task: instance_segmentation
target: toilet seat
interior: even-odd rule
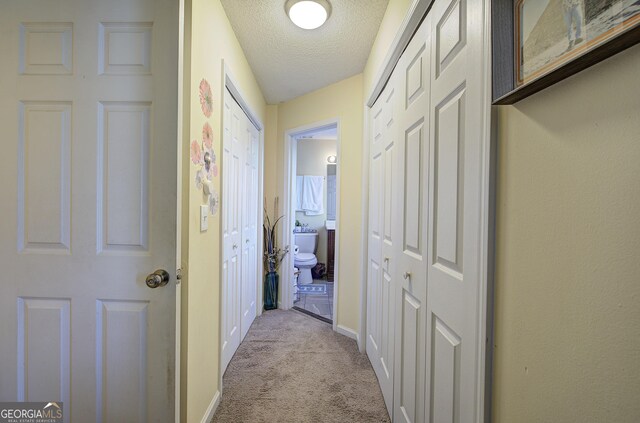
[[[303,263],[315,261],[316,257],[314,254],[310,253],[297,253],[299,254],[295,255],[294,260],[297,263]]]

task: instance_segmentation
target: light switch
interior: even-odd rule
[[[200,231],[203,232],[207,231],[208,227],[208,222],[209,212],[208,214],[209,209],[208,205],[201,205],[200,208]]]

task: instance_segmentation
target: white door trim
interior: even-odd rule
[[[176,221],[176,276],[175,321],[175,353],[174,376],[174,405],[175,411],[174,422],[179,423],[181,415],[181,303],[181,282],[179,278],[182,267],[182,245],[181,241],[182,237],[182,168],[182,153],[184,121],[184,89],[185,81],[183,80],[184,74],[184,38],[185,26],[184,22],[185,8],[185,0],[179,0],[178,39],[178,76],[177,87],[178,91],[177,96],[177,156]]]
[[[295,138],[303,134],[329,127],[336,127],[338,136],[336,142],[337,150],[336,185],[336,216],[334,270],[333,315],[333,330],[338,331],[339,276],[340,262],[340,248],[341,224],[340,213],[341,149],[340,118],[334,118],[286,130],[284,134],[284,157],[285,169],[282,189],[283,195],[283,212],[287,211],[289,218],[286,224],[282,224],[280,230],[281,238],[283,246],[293,246],[291,229],[295,221],[295,213],[292,196],[293,180],[296,168],[296,148],[297,144]],[[290,252],[285,258],[281,266],[283,270],[280,274],[282,297],[278,306],[286,310],[293,306],[293,294],[291,290],[291,279],[293,275],[294,263]]]
[[[362,206],[361,219],[362,223],[361,238],[361,249],[362,253],[360,265],[361,271],[360,314],[360,318],[358,336],[362,342],[358,342],[359,350],[362,354],[366,352],[366,337],[367,305],[368,257],[369,253],[368,248],[368,236],[369,214],[368,210],[369,200],[369,156],[370,152],[369,137],[369,132],[370,128],[369,121],[369,115],[371,106],[364,105],[363,109],[363,129],[362,170]]]
[[[258,160],[259,178],[258,198],[263,198],[264,194],[264,125],[258,116],[244,99],[246,98],[242,93],[240,86],[223,58],[221,62],[222,72],[222,81],[220,89],[220,104],[224,104],[225,90],[229,90],[233,98],[259,132],[259,156]],[[263,294],[262,284],[263,266],[262,253],[256,255],[257,257],[257,275],[260,276],[256,282],[256,304],[257,317],[262,314]],[[256,244],[260,251],[262,250],[263,240],[263,234],[262,227],[264,215],[262,208],[259,208],[257,215],[257,226],[258,230]],[[221,334],[223,329],[223,312],[224,304],[222,300],[222,269],[219,269],[220,289],[219,329]],[[219,344],[219,392],[222,393],[223,385],[222,358],[222,343]],[[223,240],[220,236],[220,258],[222,263],[224,251]],[[224,122],[224,108],[220,108],[221,122]],[[224,123],[221,127],[220,139],[222,140],[222,132],[224,129]],[[222,219],[220,219],[220,224],[219,231],[221,230],[222,224]],[[224,168],[224,162],[221,167]],[[223,198],[221,191],[221,198]]]
[[[481,375],[478,375],[479,395],[477,402],[480,408],[476,416],[476,421],[489,423],[492,419],[492,383],[494,328],[494,296],[496,215],[497,157],[497,107],[491,105],[492,99],[492,63],[491,4],[489,0],[483,0],[482,44],[485,54],[481,71],[483,75],[482,96],[484,100],[482,114],[483,154],[482,161],[484,170],[483,179],[481,183],[482,191],[480,208],[483,226],[480,236],[481,252],[480,292],[484,294],[479,300],[478,311],[481,316],[478,323],[482,325],[479,332],[484,335],[477,346],[479,362],[484,362],[485,366],[480,366]]]
[[[481,368],[476,380],[478,396],[475,422],[491,422],[492,364],[493,320],[493,295],[495,248],[495,186],[496,172],[495,132],[492,124],[491,89],[491,61],[490,4],[487,0],[483,0],[482,45],[485,52],[481,69],[483,84],[483,107],[481,111],[483,127],[479,130],[483,134],[482,165],[484,169],[483,178],[480,182],[482,193],[480,208],[483,223],[478,246],[481,258],[479,288],[481,294],[478,300],[479,342],[476,346],[478,363],[485,363]],[[363,128],[363,160],[368,163],[368,117],[372,107],[382,92],[400,58],[431,6],[434,0],[412,0],[412,3],[396,35],[376,77],[374,85],[366,101]],[[361,243],[363,253],[361,294],[360,339],[366,339],[366,296],[367,264],[368,190],[369,174],[367,166],[363,166],[363,201],[363,225]],[[366,348],[362,342],[361,351]]]

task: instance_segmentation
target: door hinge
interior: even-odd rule
[[[179,285],[181,283],[182,275],[182,269],[180,268],[179,267],[176,271],[176,285]]]

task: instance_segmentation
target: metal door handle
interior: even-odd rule
[[[409,272],[404,272],[403,277],[406,281],[407,280],[411,278],[411,273]]]
[[[248,243],[251,241],[248,239],[247,238],[245,242]]]
[[[389,263],[390,259],[389,257],[385,257],[384,259],[384,263],[385,262]]]
[[[237,244],[233,244],[232,248],[234,249],[234,250],[238,248],[238,245]]]
[[[164,286],[168,283],[170,279],[170,275],[167,271],[162,269],[159,269],[154,272],[148,275],[146,279],[146,285],[150,288],[155,288]]]

